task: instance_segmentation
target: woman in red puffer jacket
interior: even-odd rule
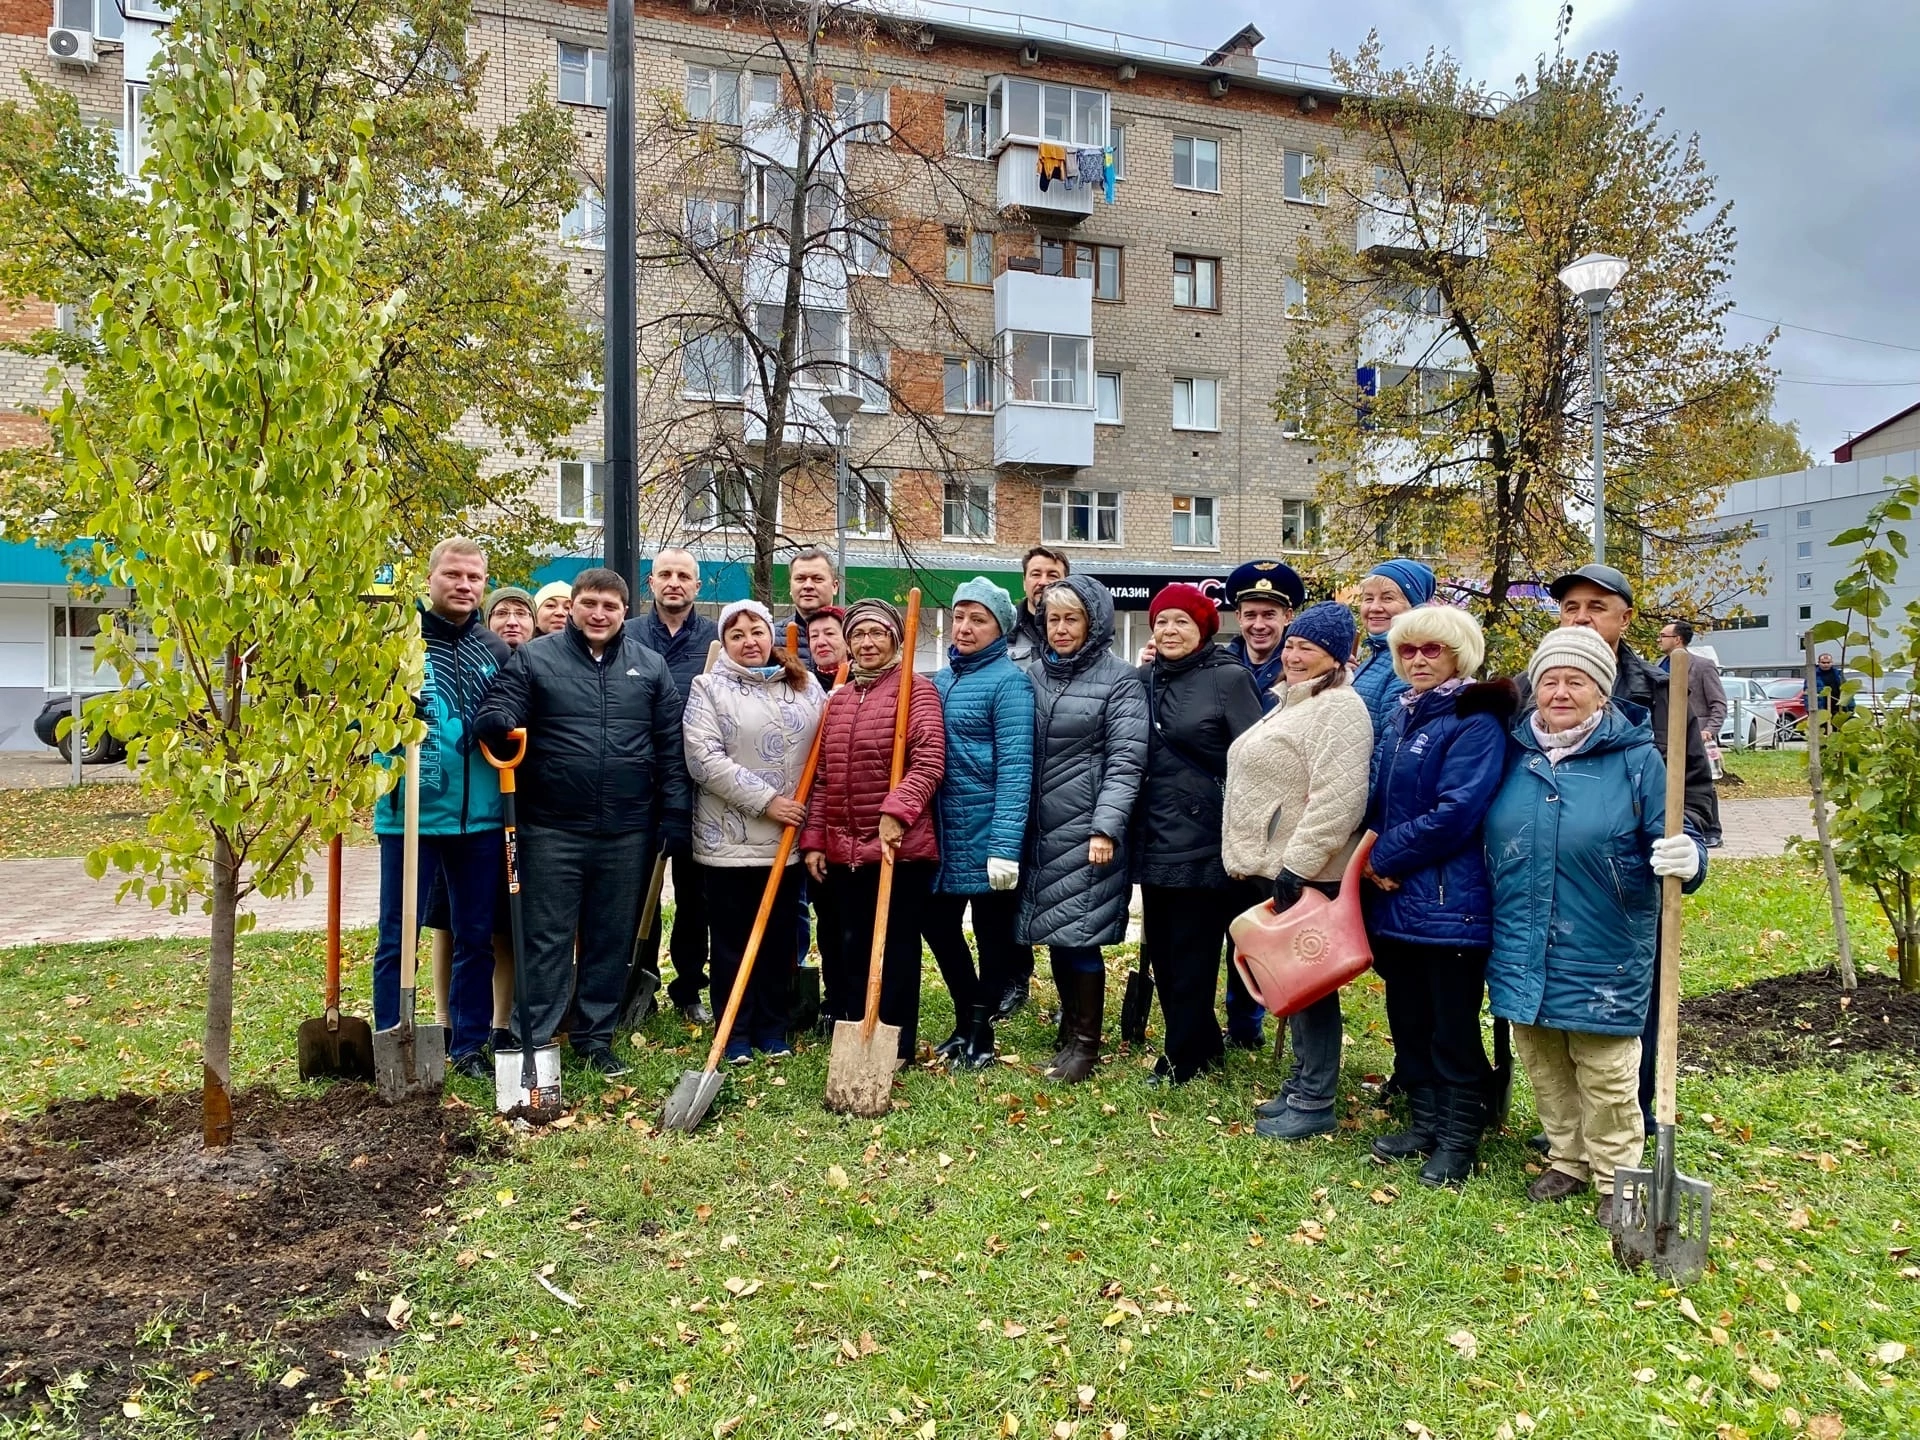
[[[945,735],[938,692],[930,680],[914,675],[901,783],[889,787],[897,702],[903,677],[911,675],[911,659],[901,656],[902,623],[898,610],[882,600],[863,600],[850,607],[844,617],[850,664],[849,680],[832,694],[826,709],[819,767],[800,844],[811,877],[828,888],[832,900],[821,912],[836,918],[839,944],[822,947],[824,1006],[835,1020],[858,1020],[863,1017],[883,847],[894,856],[894,878],[883,960],[880,1021],[900,1028],[899,1060],[910,1061],[916,1052],[920,983],[920,908],[931,889],[938,862],[932,800],[945,772]]]

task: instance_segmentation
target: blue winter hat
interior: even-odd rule
[[[1345,604],[1335,601],[1327,601],[1313,605],[1298,613],[1286,630],[1283,639],[1297,638],[1312,643],[1325,651],[1341,664],[1346,664],[1352,657],[1356,636],[1356,628],[1352,612]]]
[[[970,601],[985,607],[994,617],[999,626],[1002,636],[1011,636],[1016,628],[1016,611],[1012,600],[1007,592],[984,576],[976,576],[957,586],[953,594],[952,605]]]
[[[1421,562],[1406,558],[1394,558],[1379,563],[1368,574],[1388,579],[1400,589],[1410,606],[1417,607],[1432,602],[1437,591],[1437,580],[1433,570]]]

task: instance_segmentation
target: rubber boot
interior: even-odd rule
[[[991,1004],[974,1005],[965,1052],[954,1061],[956,1067],[975,1071],[990,1068],[996,1059],[994,1024],[994,1008]]]
[[[1430,1187],[1460,1187],[1473,1173],[1477,1162],[1479,1141],[1485,1124],[1486,1109],[1484,1092],[1478,1087],[1440,1086],[1437,1092],[1436,1146],[1420,1172],[1419,1182]]]
[[[955,1030],[946,1040],[933,1047],[932,1057],[935,1062],[945,1063],[951,1066],[957,1063],[965,1053],[968,1045],[968,1027],[963,1016],[956,1016]]]
[[[1071,973],[1067,994],[1072,998],[1065,1003],[1070,1027],[1067,1044],[1047,1073],[1047,1078],[1066,1083],[1078,1083],[1089,1077],[1098,1061],[1102,1037],[1105,993],[1105,971]]]
[[[1426,1087],[1415,1087],[1406,1091],[1411,1120],[1407,1132],[1378,1136],[1372,1143],[1372,1154],[1383,1161],[1426,1159],[1436,1148],[1438,1117],[1438,1102],[1436,1090]]]

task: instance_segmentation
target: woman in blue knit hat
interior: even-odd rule
[[[1366,704],[1373,721],[1375,737],[1382,735],[1396,714],[1396,703],[1409,686],[1397,673],[1388,647],[1388,631],[1396,615],[1433,601],[1438,587],[1433,570],[1421,562],[1406,558],[1395,558],[1381,562],[1362,580],[1357,605],[1364,636],[1353,677],[1354,687]]]

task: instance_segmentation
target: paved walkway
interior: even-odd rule
[[[197,911],[177,916],[136,901],[116,906],[117,879],[111,875],[99,882],[87,878],[82,861],[76,858],[0,861],[0,946],[154,938],[205,937],[207,918]],[[1812,833],[1810,804],[1798,799],[1726,801],[1722,807],[1725,844],[1714,859],[1758,858],[1780,854],[1789,835]],[[374,847],[351,847],[344,852],[343,919],[347,929],[371,927],[378,917],[378,853]],[[316,857],[314,892],[309,895],[271,902],[251,902],[246,908],[257,915],[257,930],[275,932],[323,929],[325,921],[324,861]]]

